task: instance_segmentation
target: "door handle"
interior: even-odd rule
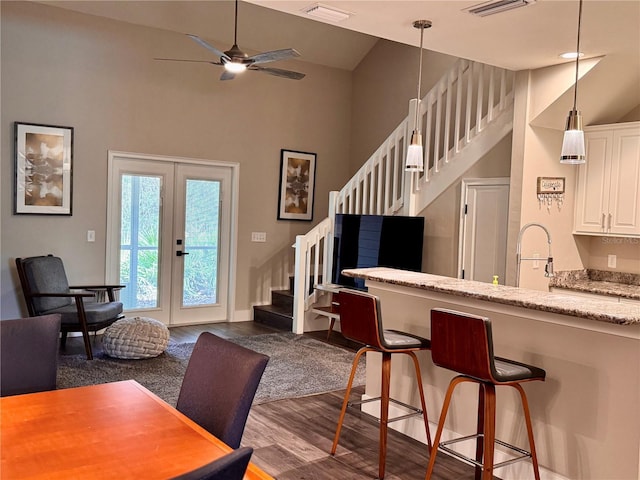
[[[188,253],[190,252],[176,251],[176,256],[180,257],[182,256],[190,254]]]

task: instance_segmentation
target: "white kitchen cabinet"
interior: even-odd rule
[[[574,221],[574,233],[579,234],[625,236],[640,236],[640,122],[585,127],[586,155],[586,163],[579,166],[576,187],[576,203]]]

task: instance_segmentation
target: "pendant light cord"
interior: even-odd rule
[[[422,74],[423,52],[423,38],[425,26],[423,24],[420,28],[421,33],[420,42],[419,65],[419,71],[418,82],[416,110],[415,126],[415,130],[418,131],[420,130],[419,121],[419,106],[421,98],[421,82]]]
[[[577,94],[578,74],[579,68],[580,46],[581,19],[582,14],[582,10],[583,0],[580,0],[579,3],[578,29],[577,34],[576,60],[575,82],[574,85],[574,95],[573,110],[576,111],[577,99]]]

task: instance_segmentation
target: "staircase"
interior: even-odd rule
[[[460,178],[513,129],[514,72],[460,58],[420,102],[414,99],[410,102],[408,115],[339,192],[330,192],[328,216],[305,235],[296,236],[294,284],[287,293],[275,292],[272,306],[255,307],[257,321],[269,312],[273,321],[298,334],[314,329],[311,323],[318,319],[311,307],[328,300],[322,292],[313,288],[323,279],[332,279],[333,220],[337,213],[390,215],[417,215]],[[425,171],[419,174],[404,172],[404,159],[414,126],[417,108],[424,142],[424,159]],[[292,317],[284,320],[285,307],[288,316],[292,308]]]
[[[285,331],[292,331],[293,319],[293,306],[294,296],[292,287],[293,285],[293,277],[290,278],[291,285],[289,290],[275,290],[271,292],[271,304],[267,305],[253,306],[254,321],[271,327]]]

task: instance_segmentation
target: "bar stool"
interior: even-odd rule
[[[330,455],[335,455],[347,407],[379,400],[381,401],[380,416],[379,455],[379,478],[384,479],[388,423],[420,414],[424,422],[429,449],[431,449],[431,438],[419,364],[415,352],[431,348],[429,340],[410,334],[393,330],[384,330],[381,317],[380,301],[376,296],[360,291],[342,289],[336,294],[340,309],[341,330],[345,338],[366,345],[358,350],[354,359]],[[391,355],[397,353],[407,354],[413,361],[421,404],[421,409],[390,398]],[[382,354],[381,396],[357,402],[349,402],[352,385],[360,357],[367,352],[377,352]],[[410,413],[389,419],[388,412],[390,401],[412,412]]]
[[[531,458],[535,479],[540,480],[529,408],[526,395],[520,383],[537,380],[545,381],[545,371],[537,367],[494,356],[491,323],[488,318],[442,309],[432,309],[431,314],[431,328],[432,358],[435,365],[457,372],[461,374],[452,379],[446,393],[426,476],[427,480],[431,478],[438,449],[446,452],[476,466],[476,479],[491,480],[494,469],[521,460]],[[511,386],[520,393],[528,435],[530,451],[526,451],[495,438],[495,412],[496,406],[495,389],[497,385]],[[453,392],[456,386],[465,382],[479,383],[478,424],[478,433],[442,442],[440,440]],[[450,444],[476,439],[476,458],[472,459],[450,448]],[[496,443],[516,452],[519,456],[494,465],[494,447]]]

